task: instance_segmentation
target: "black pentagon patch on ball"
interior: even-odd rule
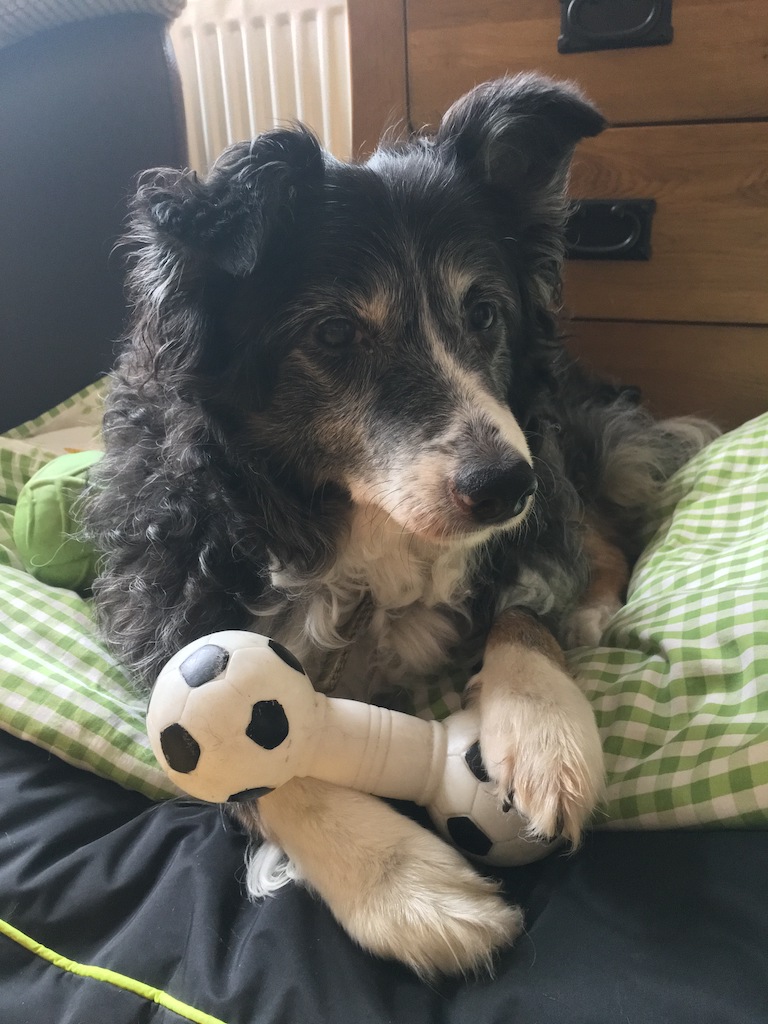
[[[282,706],[276,699],[267,701],[259,701],[253,705],[251,721],[245,731],[247,736],[264,749],[271,750],[280,745],[287,738],[289,731],[289,722]]]
[[[468,749],[465,754],[465,761],[475,778],[482,783],[486,783],[491,780],[485,768],[482,758],[479,740],[473,743]]]
[[[277,641],[271,639],[267,642],[269,646],[279,658],[292,668],[305,676],[306,674],[303,667],[295,655]]]
[[[179,671],[189,687],[196,688],[217,678],[226,668],[230,655],[228,651],[222,647],[212,644],[208,644],[199,648],[187,657],[179,666]]]
[[[493,845],[492,841],[470,818],[463,816],[455,816],[447,819],[447,829],[452,840],[457,847],[471,854],[478,856],[486,856],[490,851]]]
[[[256,799],[273,791],[274,787],[266,786],[261,786],[243,790],[233,794],[228,797],[226,802],[235,802],[233,803],[246,802]]]
[[[198,743],[182,725],[174,724],[163,730],[160,736],[161,749],[169,766],[173,771],[184,774],[188,774],[194,770],[198,763],[201,751]]]

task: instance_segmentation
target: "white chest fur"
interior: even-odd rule
[[[334,652],[344,652],[344,668],[334,693],[366,699],[378,690],[399,684],[410,674],[423,675],[438,669],[446,660],[447,653],[459,638],[458,628],[468,593],[467,580],[472,550],[464,545],[430,545],[407,533],[383,513],[366,506],[353,512],[347,537],[340,545],[335,563],[323,576],[309,578],[287,571],[273,573],[274,602],[267,622],[260,616],[255,625],[260,631],[270,632],[295,653],[318,684],[335,662]]]

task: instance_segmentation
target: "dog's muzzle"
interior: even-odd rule
[[[536,477],[530,465],[522,459],[500,463],[496,462],[480,465],[475,464],[460,470],[451,481],[450,492],[453,501],[463,514],[479,525],[489,526],[504,523],[522,514],[537,488]]]

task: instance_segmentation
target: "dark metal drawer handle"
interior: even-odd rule
[[[593,200],[577,200],[572,202],[566,231],[568,259],[630,260],[634,261],[651,259],[651,225],[656,206],[655,200]]]
[[[672,0],[561,0],[561,33],[558,39],[558,51],[562,53],[581,52],[595,50],[669,44],[673,37],[671,18]]]

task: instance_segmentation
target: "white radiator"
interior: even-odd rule
[[[340,0],[205,0],[188,0],[188,5],[172,26],[171,35],[180,70],[187,121],[191,167],[204,172],[227,145],[253,136],[276,125],[300,120],[314,130],[328,149],[341,159],[351,156],[351,98],[346,4]]]

